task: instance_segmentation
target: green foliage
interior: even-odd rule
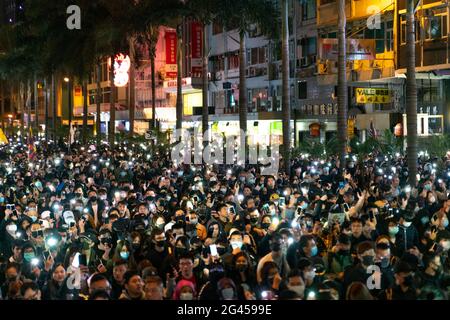
[[[424,137],[419,137],[418,142],[418,148],[419,152],[422,151],[427,151],[431,157],[436,157],[440,158],[444,156],[448,150],[450,150],[450,134],[444,134],[444,135]]]
[[[298,147],[292,150],[291,156],[295,158],[300,156],[303,154],[308,154],[315,158],[325,158],[330,155],[337,154],[337,140],[333,137],[328,141],[324,144],[319,141],[315,139],[306,139],[300,142]]]

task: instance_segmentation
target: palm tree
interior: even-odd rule
[[[282,0],[282,52],[282,99],[283,121],[283,139],[284,151],[283,155],[285,170],[285,172],[289,177],[291,173],[290,164],[290,151],[291,126],[290,124],[291,120],[290,99],[289,70],[290,72],[289,63],[289,37],[288,14],[288,0]]]
[[[239,36],[239,118],[240,128],[245,134],[247,131],[247,116],[248,112],[247,99],[246,68],[247,68],[246,53],[246,34],[255,24],[259,25],[263,34],[270,38],[278,38],[278,28],[276,25],[279,20],[279,14],[276,6],[272,0],[224,0],[217,3],[217,16],[218,22],[222,23],[227,31],[237,29]]]
[[[337,132],[339,147],[339,152],[340,168],[343,169],[345,165],[347,150],[347,94],[346,71],[346,36],[345,32],[346,26],[345,0],[339,0],[338,3],[338,71],[338,127]]]
[[[208,26],[216,16],[218,7],[217,0],[190,0],[187,4],[189,8],[191,17],[202,24],[203,30],[202,45],[203,49],[202,58],[202,130],[203,136],[208,129],[209,118],[208,101],[208,89],[209,85],[208,80],[209,49],[208,44]],[[205,147],[206,147],[207,140],[203,141]]]
[[[129,133],[130,137],[133,137],[134,133],[135,113],[135,48],[134,37],[130,37],[129,41],[130,59],[129,82],[129,118],[130,128]]]
[[[150,124],[150,129],[156,128],[156,72],[155,68],[156,50],[156,46],[158,41],[160,29],[161,26],[175,24],[178,17],[181,6],[180,0],[168,0],[164,1],[156,0],[140,0],[137,6],[138,10],[136,11],[143,13],[143,17],[136,19],[140,22],[137,26],[137,41],[146,45],[149,54],[151,73],[151,86],[152,108],[152,118]]]
[[[417,165],[417,92],[415,70],[415,27],[414,4],[414,0],[407,0],[407,50],[408,54],[407,67],[406,92],[407,132],[407,157],[409,172],[409,183],[412,185],[416,185]]]

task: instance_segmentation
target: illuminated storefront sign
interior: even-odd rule
[[[359,103],[374,103],[383,104],[390,103],[391,101],[391,93],[389,89],[377,88],[356,88],[356,102]]]
[[[171,30],[167,30],[165,34],[166,48],[166,78],[177,78],[177,59],[176,61],[177,55],[177,36],[176,31]]]
[[[203,51],[202,34],[203,32],[201,23],[197,22],[192,22],[191,26],[192,36],[192,47],[191,68],[191,72],[193,77],[201,77],[202,73],[202,49]]]

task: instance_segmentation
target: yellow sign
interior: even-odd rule
[[[5,144],[9,144],[8,138],[7,138],[2,129],[0,129],[0,143]]]
[[[389,89],[377,88],[356,88],[356,102],[359,103],[376,103],[381,104],[390,103],[391,101],[391,93]]]
[[[347,126],[348,132],[348,139],[352,139],[354,136],[355,123],[355,119],[348,119],[348,128]]]

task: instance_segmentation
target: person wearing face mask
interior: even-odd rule
[[[193,283],[187,280],[180,280],[177,284],[174,291],[172,299],[175,300],[182,300],[187,301],[192,300],[196,300],[196,292],[195,287]]]
[[[304,299],[305,291],[306,286],[302,277],[302,274],[300,270],[296,268],[296,269],[291,270],[287,277],[287,281],[282,284],[280,288],[280,291],[288,290],[292,291],[296,293],[299,299],[303,300]]]
[[[232,265],[232,269],[228,271],[229,276],[235,283],[237,288],[237,292],[239,300],[246,300],[245,289],[255,289],[257,284],[255,274],[254,264],[249,255],[245,251],[241,251],[233,256]]]
[[[341,233],[338,237],[336,245],[332,249],[324,259],[325,265],[327,268],[328,273],[337,275],[338,279],[342,280],[344,275],[344,270],[348,267],[353,266],[353,258],[350,252],[350,248],[351,244],[349,236]]]
[[[365,284],[367,283],[367,280],[372,273],[367,272],[368,268],[375,265],[375,250],[373,242],[369,241],[366,241],[359,244],[357,250],[357,256],[360,262],[354,266],[347,269],[344,272],[343,290],[346,292],[349,285],[354,282],[361,282]]]
[[[315,264],[325,265],[325,264],[322,258],[319,254],[319,250],[317,245],[316,240],[313,235],[302,235],[299,240],[299,241],[294,243],[288,247],[287,254],[287,260],[291,269],[298,267],[298,261],[302,258],[307,258],[311,260]]]
[[[441,254],[433,253],[424,256],[422,260],[424,265],[423,271],[418,272],[416,282],[418,288],[422,288],[426,286],[435,288],[440,289],[444,289],[444,284],[448,281],[447,277],[444,273]]]
[[[236,286],[232,279],[225,277],[221,279],[220,279],[217,285],[219,300],[238,300],[237,297],[237,291]]]
[[[381,291],[377,298],[380,300],[417,300],[417,295],[414,283],[413,271],[410,265],[407,262],[401,261],[395,266],[395,284],[391,287]]]
[[[224,265],[226,270],[231,270],[233,266],[233,259],[235,255],[241,252],[246,250],[243,241],[243,236],[241,232],[236,229],[232,229],[230,235],[229,240],[229,244],[230,244],[228,252],[223,255],[222,258]]]
[[[96,191],[92,190],[88,192],[88,200],[86,208],[88,214],[93,217],[94,225],[97,230],[100,227],[102,220],[101,214],[105,208],[104,203],[103,201],[99,201]]]
[[[399,231],[396,236],[396,243],[398,251],[398,255],[401,256],[405,252],[415,247],[419,247],[419,239],[418,232],[416,228],[413,224],[414,217],[415,217],[414,213],[404,210],[401,217],[399,221]]]
[[[284,243],[284,239],[278,232],[274,232],[270,237],[269,243],[271,252],[270,252],[259,260],[257,267],[257,280],[260,285],[262,281],[262,268],[266,262],[274,262],[277,266],[281,277],[286,277],[290,270],[291,269],[286,259],[286,254],[284,253],[283,246],[287,246],[287,243]]]

